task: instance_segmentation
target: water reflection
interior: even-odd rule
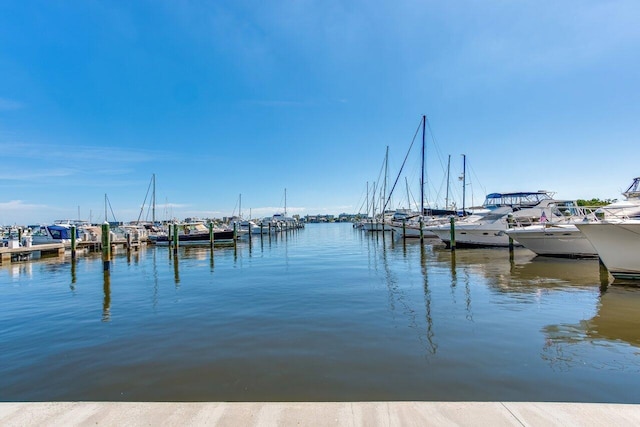
[[[77,259],[72,257],[71,262],[71,282],[70,289],[75,292],[75,285],[77,281],[76,271]]]
[[[176,252],[173,257],[173,262],[174,280],[176,287],[178,287],[180,282],[179,265],[178,255]]]
[[[111,318],[111,299],[110,280],[111,280],[109,271],[104,271],[103,274],[103,299],[102,322],[110,322]]]
[[[425,305],[426,335],[428,353],[436,354],[438,346],[435,340],[435,334],[433,326],[433,319],[431,307],[432,303],[432,297],[429,285],[429,279],[427,265],[427,253],[424,245],[421,245],[420,250],[420,260],[421,270],[423,277],[423,285]],[[406,245],[403,245],[405,250],[406,252]]]
[[[572,324],[552,324],[543,328],[546,340],[541,357],[555,367],[561,369],[568,369],[575,366],[594,365],[601,367],[604,362],[593,357],[581,347],[587,343],[592,348],[607,348],[611,351],[615,346],[618,350],[615,360],[607,360],[606,364],[615,363],[621,365],[615,367],[627,370],[640,371],[637,355],[640,346],[640,290],[637,286],[631,287],[615,285],[610,287],[600,295],[596,313],[591,318]],[[628,353],[618,346],[622,343],[635,348]]]
[[[457,277],[461,272],[467,277],[476,275],[485,278],[488,284],[497,291],[509,293],[513,292],[524,293],[536,291],[541,288],[559,288],[569,286],[592,286],[608,283],[608,279],[603,281],[602,274],[597,260],[585,259],[586,260],[543,257],[539,257],[527,250],[514,250],[512,256],[507,250],[495,249],[466,249],[462,251],[455,251],[439,250],[435,251],[438,262],[449,267],[451,271],[453,287],[457,284]]]
[[[28,262],[24,263],[12,263],[8,265],[7,270],[8,274],[13,278],[18,278],[22,276],[28,277],[32,277],[33,273],[32,262]]]

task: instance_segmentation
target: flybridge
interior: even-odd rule
[[[484,204],[483,202],[483,207],[488,208],[494,208],[506,206],[515,207],[521,207],[534,206],[545,200],[549,200],[553,197],[546,191],[538,191],[534,192],[524,192],[502,193],[492,193],[487,195]]]
[[[640,198],[640,177],[636,177],[626,191],[622,193],[626,198]]]

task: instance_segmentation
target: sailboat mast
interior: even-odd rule
[[[286,218],[287,214],[287,192],[285,187],[284,192],[284,215]]]
[[[463,196],[463,200],[462,207],[463,215],[466,215],[465,203],[466,199],[465,195],[466,187],[466,156],[467,155],[463,154]]]
[[[386,198],[387,185],[388,177],[388,158],[389,146],[386,147],[385,162],[385,175],[383,185],[383,189],[382,200],[386,202],[384,206],[386,209],[386,203],[387,203]],[[385,213],[383,208],[382,216],[383,214],[383,219]]]
[[[424,179],[425,156],[425,139],[426,119],[426,115],[423,115],[422,126],[422,154],[421,177],[420,187],[421,197],[421,202],[420,215],[424,215],[424,183],[425,177]]]
[[[372,219],[376,220],[375,219],[375,208],[376,210],[375,201],[375,196],[376,186],[376,182],[373,183],[372,200]]]
[[[406,175],[405,178],[405,183],[407,199],[408,205],[407,206],[410,211],[411,209],[411,203],[409,191],[408,181]]]
[[[108,222],[107,209],[107,195],[105,192],[104,206],[105,212],[105,222]]]
[[[152,176],[153,189],[152,196],[152,223],[155,224],[156,220],[155,214],[156,206],[156,189],[155,172]]]
[[[242,219],[242,198],[240,193],[239,196],[239,218]]]
[[[369,184],[367,180],[366,185],[366,214],[368,218],[369,212]]]
[[[447,177],[446,188],[445,207],[445,209],[449,209],[449,196],[450,176],[450,167],[451,155],[448,155]]]

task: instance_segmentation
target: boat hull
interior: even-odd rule
[[[504,230],[481,228],[470,228],[456,227],[455,232],[455,241],[456,247],[509,247],[509,237]],[[438,227],[429,229],[442,241],[449,246],[451,243],[451,234],[450,227]],[[518,246],[517,242],[513,243]]]
[[[392,231],[392,230],[391,226],[382,222],[363,222],[362,225],[361,229],[366,232],[383,232]]]
[[[196,233],[192,234],[178,234],[178,241],[179,245],[199,245],[210,244],[209,233]],[[214,243],[219,242],[232,242],[234,239],[234,231],[216,231],[214,234]],[[155,243],[161,246],[170,244],[173,239],[169,236],[164,235],[156,237]]]
[[[508,230],[506,233],[523,246],[539,255],[559,257],[580,258],[597,257],[597,253],[593,246],[589,241],[579,230],[575,225],[569,224],[550,226],[538,225]]]
[[[406,226],[404,227],[395,225],[391,227],[394,233],[395,234],[400,237],[413,238],[420,238],[420,228],[413,226]],[[428,230],[423,227],[423,238],[433,238],[438,237],[432,231]]]
[[[576,224],[577,227],[591,243],[597,252],[601,260],[607,269],[615,278],[632,279],[640,279],[640,221],[627,221],[618,223],[608,223],[604,222],[596,223],[584,223]]]

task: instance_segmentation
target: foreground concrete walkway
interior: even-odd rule
[[[30,403],[19,402],[15,403],[0,403],[0,426],[137,426],[141,425],[164,426],[193,425],[242,426],[437,426],[450,425],[473,426],[636,426],[640,425],[640,405],[572,403],[505,402],[350,402],[224,403],[74,402],[56,402]]]

